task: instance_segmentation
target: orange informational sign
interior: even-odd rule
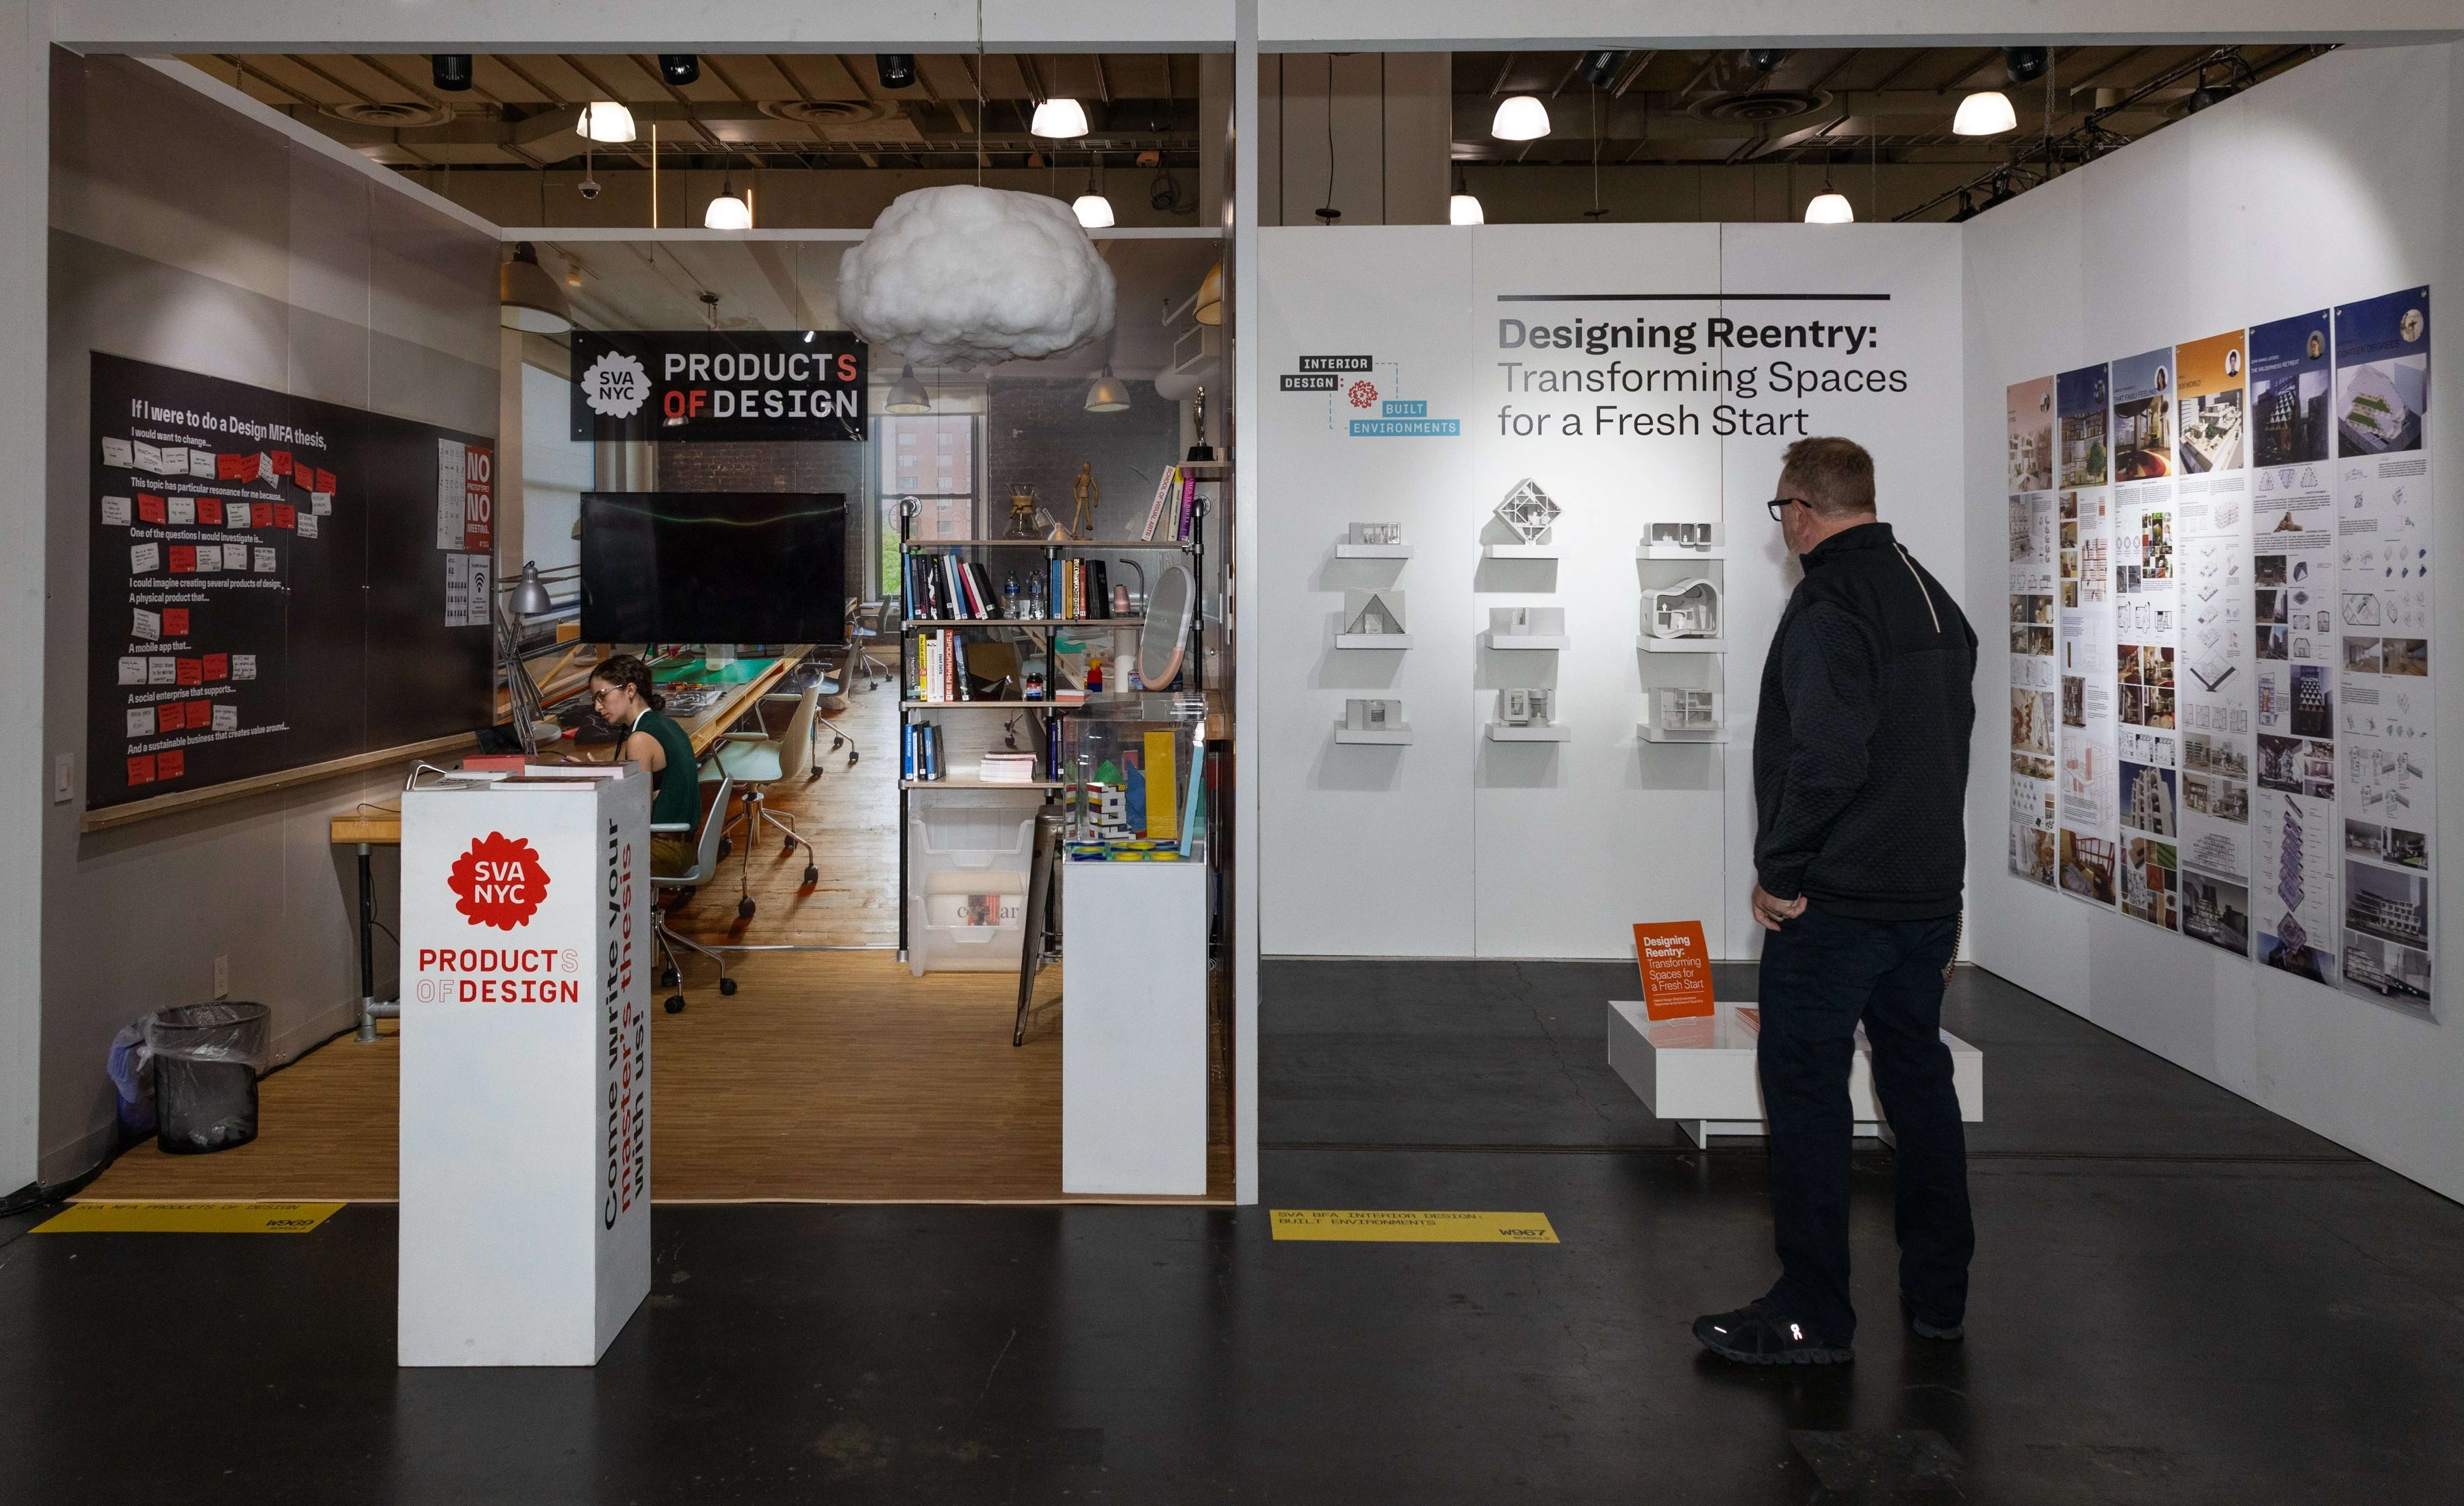
[[[1647,1012],[1653,1021],[1713,1015],[1713,986],[1706,946],[1700,921],[1689,921],[1634,924],[1634,937]]]

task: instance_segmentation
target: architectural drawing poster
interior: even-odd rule
[[[2008,458],[2005,485],[2008,510],[2011,758],[2012,770],[2008,861],[2011,873],[2051,888],[2057,880],[2057,694],[2055,608],[2057,562],[2054,476],[2054,379],[2046,378],[2011,387],[2006,393]]]

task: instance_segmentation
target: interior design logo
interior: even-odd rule
[[[495,831],[473,840],[468,852],[455,861],[449,875],[449,885],[457,897],[456,909],[473,925],[486,925],[509,931],[527,923],[541,906],[550,879],[528,840],[510,838]]]

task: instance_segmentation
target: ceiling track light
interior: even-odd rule
[[[1491,133],[1496,139],[1510,141],[1531,141],[1549,136],[1551,127],[1549,114],[1543,101],[1531,95],[1518,95],[1506,100],[1499,104],[1492,121]]]
[[[663,81],[671,86],[680,87],[696,82],[700,77],[700,67],[696,54],[662,54],[656,55]]]
[[[1749,66],[1758,73],[1768,75],[1775,72],[1786,63],[1791,55],[1788,49],[1757,49],[1749,51],[1746,55]]]
[[[878,79],[884,89],[895,90],[913,87],[916,82],[916,71],[913,55],[905,54],[876,54],[875,60]]]
[[[2017,46],[2004,48],[2006,75],[2013,85],[2026,84],[2043,77],[2050,66],[2049,49],[2039,46]]]
[[[2001,134],[2016,128],[2016,116],[2009,99],[1999,91],[1987,90],[1969,94],[1961,101],[1952,123],[1953,134],[1966,137],[1980,137]]]
[[[473,87],[473,55],[431,54],[431,76],[433,86],[439,91],[451,93],[468,91]]]
[[[1581,77],[1595,88],[1607,88],[1632,53],[1622,50],[1595,50],[1583,54],[1580,64]]]

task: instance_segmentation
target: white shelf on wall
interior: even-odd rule
[[[1553,543],[1517,544],[1489,543],[1483,545],[1483,558],[1505,560],[1558,560],[1561,552],[1559,546]]]
[[[1723,727],[1700,731],[1675,731],[1659,728],[1646,721],[1637,722],[1637,735],[1643,742],[1667,744],[1683,743],[1706,744],[1725,743],[1728,741],[1727,730]]]
[[[1635,555],[1636,560],[1654,561],[1712,561],[1723,560],[1727,557],[1725,545],[1697,548],[1675,545],[1658,545],[1642,543],[1638,544]]]
[[[1384,650],[1393,651],[1407,650],[1413,646],[1410,633],[1337,633],[1334,639],[1334,647],[1339,650]]]
[[[1517,726],[1493,721],[1485,724],[1485,734],[1488,740],[1499,742],[1564,742],[1572,741],[1572,727],[1557,723]]]
[[[1482,635],[1485,646],[1492,650],[1507,651],[1557,651],[1569,648],[1571,639],[1566,635],[1502,634],[1486,630]]]
[[[1657,653],[1726,653],[1725,638],[1687,637],[1664,638],[1645,633],[1638,634],[1637,645],[1639,650]]]
[[[1408,723],[1380,729],[1351,729],[1339,720],[1334,723],[1334,741],[1339,743],[1388,745],[1409,744],[1414,741],[1412,728]]]
[[[1334,547],[1335,558],[1342,559],[1405,560],[1413,556],[1413,545],[1406,543],[1383,544],[1337,543]]]

